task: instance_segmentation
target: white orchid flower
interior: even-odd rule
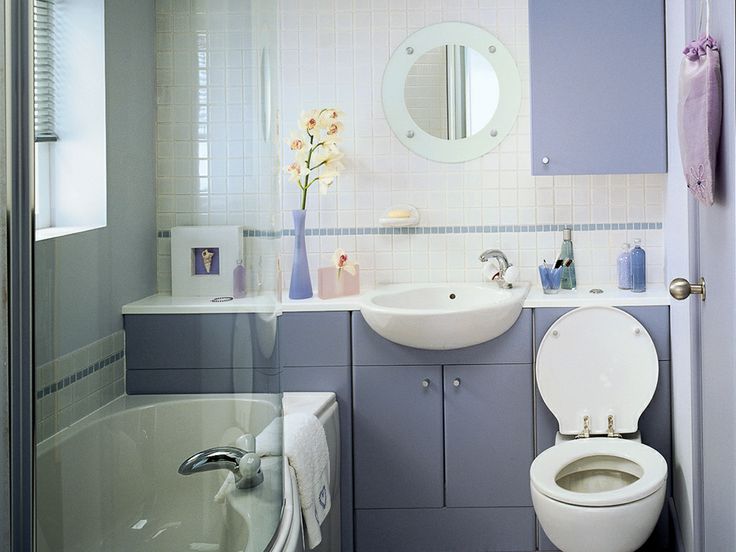
[[[288,142],[289,146],[292,151],[301,151],[305,148],[306,144],[304,140],[296,134],[297,133],[292,132]]]
[[[307,131],[311,135],[313,130],[318,127],[319,121],[319,112],[316,110],[310,110],[302,113],[298,122],[299,128]]]
[[[343,112],[338,110],[334,108],[328,108],[321,111],[320,115],[320,119],[329,121],[331,122],[341,118],[344,114]]]
[[[296,161],[285,167],[284,171],[289,174],[290,181],[300,181],[302,174],[302,163]]]
[[[343,127],[343,123],[338,121],[334,120],[329,123],[327,127],[326,134],[330,136],[338,135],[337,134],[342,131]]]
[[[322,195],[326,194],[329,190],[331,186],[334,181],[334,176],[329,176],[327,177],[323,176],[318,177],[320,194]]]
[[[339,248],[333,253],[332,261],[334,265],[338,270],[338,276],[343,269],[350,274],[354,276],[356,273],[355,264],[349,260],[347,253],[343,249]]]
[[[315,167],[319,165],[325,167],[328,165],[333,165],[341,160],[345,155],[335,147],[323,148],[318,149],[313,155],[312,160],[312,166]]]

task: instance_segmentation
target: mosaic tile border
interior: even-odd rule
[[[476,225],[396,227],[309,228],[305,230],[305,236],[323,236],[390,235],[452,234],[514,233],[520,233],[559,232],[569,226],[575,231],[605,231],[628,230],[660,230],[664,227],[662,222],[629,222],[627,223],[554,224],[506,225]],[[294,229],[287,229],[279,231],[249,230],[245,229],[242,237],[260,237],[275,238],[294,235]],[[157,234],[158,238],[171,238],[170,230],[159,230]]]
[[[103,358],[87,367],[48,385],[36,392],[36,398],[39,399],[55,393],[74,383],[79,381],[117,361],[124,359],[125,355],[124,350],[120,350]]]

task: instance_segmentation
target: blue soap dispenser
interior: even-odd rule
[[[618,285],[619,289],[630,290],[632,286],[631,257],[630,244],[625,242],[622,246],[622,250],[617,259],[618,279]]]
[[[641,246],[641,239],[634,239],[634,247],[633,247],[630,254],[631,258],[631,291],[636,292],[646,292],[646,254],[644,250]]]

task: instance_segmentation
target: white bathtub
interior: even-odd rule
[[[292,477],[281,457],[263,458],[264,483],[255,489],[230,493],[222,504],[213,500],[228,472],[222,470],[200,473],[185,477],[176,473],[180,463],[194,453],[214,446],[233,445],[237,437],[245,433],[258,434],[276,417],[281,415],[281,395],[190,395],[121,397],[55,436],[39,443],[37,465],[37,538],[38,552],[175,552],[199,550],[209,552],[261,552],[271,546],[275,550],[298,550],[300,540],[297,495],[292,489]],[[305,398],[329,394],[285,394],[284,404],[305,402]]]

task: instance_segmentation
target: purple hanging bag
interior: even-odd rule
[[[683,52],[684,56],[680,68],[678,114],[678,131],[682,164],[688,188],[701,203],[710,206],[714,203],[715,174],[718,148],[720,139],[722,112],[722,83],[720,57],[717,42],[709,34],[706,22],[706,31],[701,37],[687,45]],[[706,1],[704,8],[707,12],[707,21],[710,16],[710,4]]]

